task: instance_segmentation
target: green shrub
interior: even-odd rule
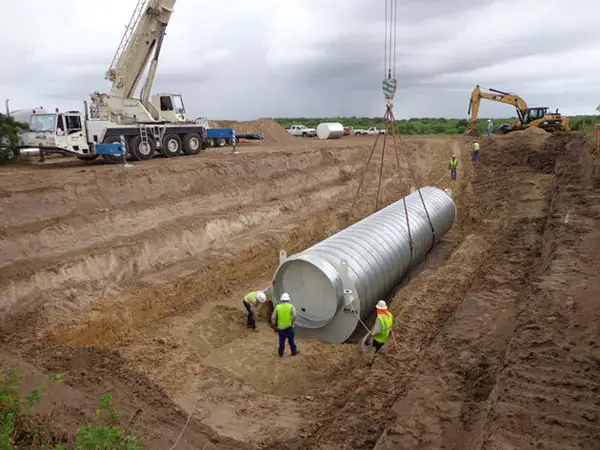
[[[12,370],[5,374],[0,374],[0,450],[7,450],[12,449],[14,444],[18,443],[20,447],[35,444],[43,439],[39,424],[34,418],[33,409],[40,401],[45,391],[52,386],[62,382],[62,375],[51,374],[42,387],[35,389],[24,395],[22,393],[21,384],[16,370]]]
[[[63,382],[63,374],[50,374],[43,386],[23,395],[20,380],[15,369],[5,374],[0,374],[0,450],[11,450],[17,448],[53,448],[57,450],[141,450],[140,440],[138,436],[127,434],[119,424],[120,416],[114,409],[112,405],[112,394],[108,393],[100,397],[100,406],[95,412],[95,416],[99,418],[99,423],[83,425],[77,429],[76,435],[72,437],[54,430],[50,424],[34,413],[34,407],[39,404],[45,392],[53,386]]]
[[[107,423],[103,424],[88,424],[78,428],[74,450],[141,450],[140,439],[134,435],[127,435],[122,427],[118,423],[120,416],[112,407],[112,394],[108,393],[100,397],[100,407],[96,410],[95,415],[103,419]],[[58,446],[55,450],[67,450],[66,446]]]
[[[12,160],[16,160],[19,155],[19,142],[20,144],[19,132],[28,128],[27,124],[22,123],[15,121],[13,117],[5,115],[0,113],[0,164],[6,164]]]

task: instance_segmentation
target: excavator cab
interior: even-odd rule
[[[562,130],[568,131],[570,128],[568,118],[563,116],[557,112],[549,112],[549,107],[533,107],[527,109],[523,114],[521,120],[521,128],[526,128],[532,126],[540,128],[546,131],[551,132]]]
[[[521,123],[524,125],[528,124],[534,121],[539,119],[543,119],[546,115],[549,108],[547,107],[533,107],[526,110],[522,116]]]
[[[175,123],[188,121],[185,108],[181,94],[163,93],[159,94],[153,95],[151,99],[152,106],[160,113],[160,120]]]

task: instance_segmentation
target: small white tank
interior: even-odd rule
[[[344,126],[340,123],[320,123],[317,128],[317,134],[318,138],[322,140],[331,139],[339,139],[343,137],[344,133]]]

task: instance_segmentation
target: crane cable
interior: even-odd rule
[[[398,11],[397,0],[385,0],[385,22],[383,91],[386,102],[386,110],[382,122],[382,127],[385,131],[379,171],[379,177],[376,197],[375,212],[379,207],[379,202],[382,183],[387,135],[392,132],[398,174],[401,170],[400,161],[400,151],[405,150],[403,143],[395,128],[395,118],[393,112],[393,100],[395,95],[396,85],[395,73],[396,65],[397,25],[397,17]],[[348,222],[350,221],[369,166],[374,154],[380,135],[378,134],[372,147],[364,169],[348,215]],[[417,188],[418,193],[430,226],[433,237],[431,246],[428,251],[432,249],[436,239],[434,227],[420,188]],[[410,226],[410,222],[406,202],[406,197],[403,197],[404,208],[412,260],[414,246]],[[409,159],[405,157],[409,170],[409,175],[412,181],[416,186],[416,173]]]
[[[388,128],[386,131],[386,136],[389,132],[390,125],[391,125],[393,137],[393,141],[396,157],[398,172],[400,172],[399,152],[398,149],[403,150],[402,139],[395,133],[395,117],[393,113],[393,106],[392,101],[395,94],[396,83],[395,72],[396,68],[397,20],[398,9],[397,0],[386,0],[385,10],[386,8],[386,49],[387,55],[385,59],[388,63],[386,69],[386,74],[389,80],[393,80],[393,90],[390,95],[386,107],[386,115],[388,119]],[[435,229],[433,225],[420,188],[416,182],[415,171],[409,159],[405,158],[408,164],[410,176],[413,182],[417,186],[417,190],[431,229],[433,237],[431,246],[429,251],[432,249],[435,242]],[[408,214],[405,197],[403,197],[404,201],[404,206],[412,257],[413,245]],[[384,77],[384,95],[387,93],[386,88],[386,81]],[[380,177],[383,175],[380,170]],[[384,151],[385,149],[385,139],[384,141]],[[400,146],[397,145],[400,140]],[[384,158],[382,154],[382,163]],[[381,186],[381,179],[379,184]]]

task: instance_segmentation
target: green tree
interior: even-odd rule
[[[0,113],[0,164],[5,164],[15,157],[19,155],[19,142],[20,144],[19,132],[28,128],[26,124],[15,121],[13,117],[5,115]]]

